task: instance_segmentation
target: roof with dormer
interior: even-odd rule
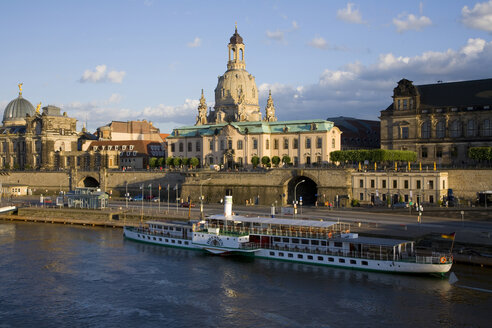
[[[301,120],[287,121],[267,122],[263,121],[249,122],[233,122],[209,125],[191,126],[185,126],[174,129],[171,135],[166,139],[175,139],[185,137],[209,136],[220,133],[222,129],[229,125],[235,128],[242,134],[274,134],[293,133],[322,132],[327,132],[332,130],[334,126],[333,122],[320,119],[316,119],[314,120]]]

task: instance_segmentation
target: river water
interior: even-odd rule
[[[341,327],[490,327],[492,304],[492,285],[492,269],[454,265],[453,270],[460,280],[454,287],[441,278],[385,274],[264,260],[213,256],[201,252],[143,244],[123,239],[121,229],[111,229],[29,223],[0,222],[0,327]]]

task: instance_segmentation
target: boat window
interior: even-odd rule
[[[185,241],[184,244],[187,245],[189,244],[188,241]]]
[[[295,238],[292,238],[292,243],[297,243],[298,244],[299,243],[299,239]]]
[[[313,260],[313,256],[312,255],[308,255],[307,257],[309,260]]]
[[[156,240],[156,237],[153,237],[153,240]]]
[[[321,246],[326,246],[327,244],[327,242],[325,241],[321,241]]]
[[[178,244],[182,244],[182,242],[180,241],[178,241]]]
[[[278,256],[283,257],[284,255],[284,253],[283,252],[279,252],[278,255]]]
[[[274,237],[274,242],[281,242],[281,238],[279,237]]]
[[[311,245],[319,245],[319,241],[317,240],[311,240]]]
[[[298,257],[300,259],[304,258],[303,257],[303,255],[302,254],[298,254],[297,258]]]
[[[350,260],[350,264],[356,264],[356,260]]]
[[[137,234],[138,237],[140,237],[140,234]]]
[[[151,239],[150,236],[146,236],[148,237],[146,238],[150,240]]]
[[[162,238],[158,238],[160,239],[158,240],[162,242]]]
[[[309,244],[309,240],[305,239],[303,239],[301,240],[302,244],[304,244],[308,245]]]
[[[361,261],[362,265],[368,265],[368,262],[366,261]]]
[[[167,239],[165,239],[165,242],[169,242],[169,240]]]
[[[172,243],[175,243],[175,240],[171,240]]]
[[[283,238],[283,242],[285,243],[289,243],[289,238]]]
[[[179,227],[176,227],[175,229],[176,231],[180,231],[183,229]]]
[[[270,251],[269,254],[273,256],[274,255],[276,254],[272,251]]]
[[[317,260],[318,259],[320,261],[324,260],[323,259],[323,257],[322,256],[318,256]]]
[[[291,258],[293,257],[293,254],[292,253],[288,253],[288,257]]]
[[[328,259],[329,262],[334,262],[334,258],[330,257]]]
[[[169,227],[165,226],[164,225],[163,230],[168,230],[168,228]]]
[[[345,263],[345,259],[341,258],[339,259],[339,263]]]
[[[334,242],[334,246],[336,247],[340,247],[340,249],[343,245],[342,242]]]

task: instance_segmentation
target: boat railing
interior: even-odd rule
[[[178,231],[174,233],[173,233],[151,229],[144,227],[128,227],[127,229],[133,230],[134,232],[139,233],[155,236],[167,237],[171,238],[190,239],[191,239],[191,235],[190,234],[187,238],[183,238],[183,232]]]
[[[253,234],[254,235],[266,235],[276,237],[289,237],[300,238],[323,239],[329,239],[340,235],[340,232],[336,232],[331,230],[324,232],[311,232],[295,230],[285,229],[269,229],[250,227],[251,228],[241,227],[227,226],[212,224],[208,224],[206,228],[216,228],[218,227],[230,233],[237,233],[243,235]],[[196,231],[202,231],[202,229]]]
[[[325,248],[321,248],[310,246],[303,247],[295,246],[262,245],[262,248],[274,250],[293,252],[299,252],[319,255],[336,256],[340,257],[341,256],[351,258],[374,260],[402,262],[429,264],[437,264],[452,263],[452,257],[448,255],[439,253],[433,253],[432,256],[421,256],[402,253],[393,255],[393,253],[360,252],[354,251],[332,250]]]

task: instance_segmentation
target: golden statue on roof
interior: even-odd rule
[[[18,85],[19,91],[19,95],[22,95],[22,87],[23,83],[19,83]]]
[[[40,101],[36,108],[36,114],[40,114],[41,103]]]

